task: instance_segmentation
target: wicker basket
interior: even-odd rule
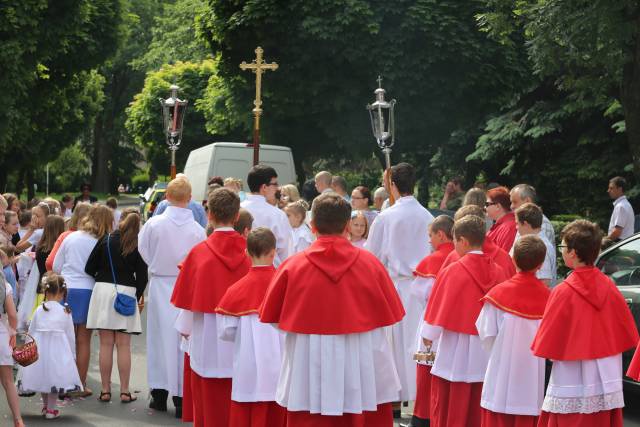
[[[28,366],[32,364],[38,360],[38,352],[36,342],[34,338],[27,333],[20,333],[17,335],[23,335],[27,337],[31,340],[15,347],[12,355],[14,360],[20,365],[24,367]]]

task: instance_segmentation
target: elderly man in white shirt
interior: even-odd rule
[[[536,204],[536,199],[537,195],[534,187],[527,184],[518,184],[512,188],[510,192],[511,210],[514,211],[524,204],[527,203],[531,203]],[[542,233],[548,242],[555,244],[555,234],[554,229],[549,219],[543,214],[542,225],[541,227]],[[520,237],[517,233],[514,242]]]
[[[612,213],[608,230],[608,238],[614,241],[618,240],[622,240],[629,237],[634,234],[634,227],[635,217],[633,209],[631,205],[624,194],[625,188],[627,184],[623,177],[617,176],[609,181],[607,193],[614,200],[613,204],[614,208]]]
[[[276,255],[274,263],[277,268],[288,256],[294,253],[293,248],[293,232],[287,216],[283,211],[268,203],[267,200],[275,197],[275,193],[278,189],[277,174],[274,168],[264,165],[257,165],[252,167],[248,175],[247,182],[251,193],[247,195],[246,199],[241,203],[241,207],[247,210],[253,217],[253,221],[252,228],[265,227],[271,230],[276,237]]]

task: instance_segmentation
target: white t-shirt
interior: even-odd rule
[[[53,263],[53,271],[63,276],[69,289],[85,289],[92,290],[95,284],[95,280],[85,272],[85,267],[88,259],[97,242],[96,238],[90,234],[83,231],[74,231],[65,238],[60,246]]]
[[[635,218],[633,208],[627,199],[624,195],[615,200],[613,204],[614,208],[612,213],[608,230],[608,234],[611,234],[615,227],[621,227],[622,231],[619,237],[621,240],[629,237],[634,234],[634,226]]]

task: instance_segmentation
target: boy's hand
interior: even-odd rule
[[[423,343],[425,346],[426,347],[431,347],[432,345],[432,341],[425,338],[423,338]]]

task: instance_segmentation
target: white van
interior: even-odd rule
[[[248,173],[253,164],[253,147],[244,143],[224,142],[217,142],[191,151],[188,158],[183,172],[188,178],[192,186],[192,196],[194,200],[199,202],[207,199],[208,189],[208,180],[214,176],[241,178],[243,184],[243,191],[249,191],[246,181]],[[289,147],[260,144],[260,164],[271,166],[277,171],[279,185],[291,184],[296,184],[296,176],[292,153]]]

